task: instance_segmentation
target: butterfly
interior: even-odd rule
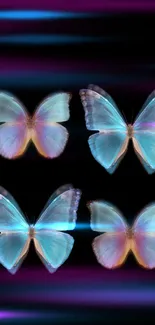
[[[132,139],[134,149],[137,155],[147,172],[151,173],[155,171],[155,91],[153,91],[144,104],[141,111],[135,121],[133,125],[127,125],[110,95],[97,86],[91,85],[87,88],[80,91],[81,100],[85,111],[86,126],[88,130],[98,131],[100,132],[94,134],[89,137],[88,141],[91,152],[93,156],[109,173],[113,173],[117,167],[120,161],[123,157],[128,147],[129,139]]]
[[[41,102],[32,118],[28,113],[22,103],[15,97],[11,94],[0,91],[0,154],[6,158],[11,159],[16,158],[22,155],[26,149],[29,142],[32,140],[40,154],[48,158],[54,158],[59,156],[63,151],[67,143],[68,137],[68,132],[66,128],[57,122],[63,122],[68,120],[70,116],[69,109],[69,104],[71,96],[69,93],[62,92],[50,95]]]
[[[17,271],[28,251],[31,240],[34,241],[35,248],[40,258],[46,267],[51,273],[61,266],[70,255],[74,242],[74,240],[72,236],[61,231],[72,230],[75,228],[76,224],[77,210],[81,194],[80,190],[72,188],[72,185],[64,185],[58,189],[50,198],[47,203],[39,218],[34,225],[29,225],[26,220],[22,212],[12,196],[4,189],[0,187],[0,263],[13,274]]]
[[[115,268],[121,266],[126,259],[129,252],[132,251],[136,258],[139,264],[145,268],[151,269],[155,267],[155,204],[151,204],[144,208],[142,212],[138,216],[134,222],[132,227],[128,226],[121,213],[112,205],[106,202],[102,201],[93,201],[88,204],[91,214],[91,229],[96,232],[105,233],[100,235],[95,238],[92,244],[93,250],[99,263],[103,266],[109,269]]]

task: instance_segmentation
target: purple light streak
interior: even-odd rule
[[[72,76],[76,81],[76,74],[79,81],[74,84],[79,88],[84,86],[86,87],[90,82],[98,84],[108,90],[109,85],[118,89],[122,88],[126,91],[140,92],[144,91],[149,94],[155,87],[154,77],[150,77],[148,82],[147,74],[137,80],[138,73],[143,69],[143,64],[132,66],[126,62],[121,63],[121,69],[119,65],[113,64],[112,62],[99,60],[96,61],[92,60],[86,61],[85,59],[81,60],[73,59],[70,61],[66,59],[61,60],[57,59],[46,58],[45,60],[42,60],[38,57],[21,57],[17,56],[12,58],[1,56],[0,59],[0,63],[1,79],[4,78],[5,82],[7,77],[10,82],[11,79],[14,86],[14,79],[17,80],[20,78],[20,88],[21,86],[21,81],[24,80],[30,76],[30,78],[38,76],[38,79],[42,79],[46,78],[46,74],[54,77],[60,74],[65,83],[66,78],[68,75]],[[120,81],[116,76],[118,73],[120,77]],[[86,78],[89,82],[85,82]],[[123,72],[120,74],[120,70]],[[4,87],[7,89],[7,86]],[[35,79],[34,84],[35,86]]]
[[[3,71],[7,73],[11,72],[22,71],[42,71],[60,72],[60,71],[64,72],[73,71],[79,71],[79,69],[82,71],[90,71],[90,69],[95,72],[96,70],[97,69],[99,73],[101,71],[101,67],[107,69],[107,64],[102,62],[97,62],[91,61],[89,62],[85,60],[81,61],[77,60],[55,60],[47,58],[44,60],[34,57],[36,58],[31,58],[25,57],[23,58],[15,56],[17,57],[13,58],[0,57],[0,71]]]
[[[120,305],[124,306],[136,306],[155,305],[155,273],[152,271],[148,271],[143,269],[131,270],[120,269],[113,271],[109,271],[102,268],[67,268],[63,267],[55,273],[51,275],[44,268],[27,270],[22,268],[16,275],[12,276],[6,270],[1,270],[0,275],[0,284],[3,291],[3,296],[0,297],[0,301],[14,303],[22,304],[29,303],[33,306],[33,304],[45,304],[54,306],[58,305],[71,306],[92,306],[96,307],[113,306],[119,307]],[[3,290],[3,287],[8,288],[7,290]]]
[[[0,6],[1,9],[20,9],[49,10],[53,10],[76,11],[81,11],[85,12],[86,11],[88,12],[95,11],[114,12],[119,12],[117,13],[124,12],[139,12],[154,11],[155,9],[155,2],[150,0],[146,1],[137,0],[133,1],[127,1],[121,0],[117,1],[113,0],[99,0],[93,1],[95,0],[85,1],[72,1],[70,0],[66,2],[65,0],[50,1],[50,0],[39,1],[23,0],[21,3],[21,0],[16,0],[12,1],[12,5],[10,0],[2,0]]]
[[[35,318],[37,315],[38,317],[37,312],[33,312],[19,311],[2,310],[0,310],[0,311],[0,321],[5,319],[5,320],[9,319],[13,320],[11,319],[18,319],[25,318],[23,319],[27,318],[25,319],[30,318]]]

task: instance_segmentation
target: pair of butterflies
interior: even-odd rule
[[[33,239],[36,251],[44,264],[51,273],[61,266],[70,255],[74,242],[73,236],[63,232],[73,230],[76,226],[77,211],[81,194],[80,189],[75,189],[70,185],[64,185],[57,190],[50,198],[40,216],[34,225],[29,225],[18,205],[10,194],[4,189],[0,187],[0,263],[13,274],[17,271],[28,251],[31,240]],[[91,216],[91,230],[98,232],[103,233],[95,238],[92,245],[95,254],[99,263],[108,268],[114,268],[120,266],[125,260],[129,251],[133,252],[139,264],[146,268],[151,269],[155,267],[155,204],[151,204],[142,211],[130,229],[120,212],[114,207],[103,201],[92,201],[89,205]]]
[[[127,150],[129,139],[132,138],[135,151],[142,163],[145,169],[150,173],[155,172],[155,91],[149,96],[136,120],[133,125],[127,125],[125,122],[112,98],[103,90],[96,86],[91,85],[86,89],[80,90],[80,96],[85,111],[86,129],[99,132],[90,136],[88,141],[91,152],[95,159],[110,173],[114,172],[120,161]],[[30,140],[32,140],[38,150],[43,157],[53,158],[58,157],[63,151],[67,143],[68,137],[68,132],[66,128],[58,123],[67,121],[70,115],[69,110],[70,94],[62,92],[49,96],[43,100],[38,107],[33,117],[29,116],[24,107],[16,98],[9,94],[0,92],[0,97],[0,133],[0,154],[7,158],[15,158],[23,154]]]

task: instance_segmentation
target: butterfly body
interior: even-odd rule
[[[128,131],[127,134],[129,139],[132,139],[134,135],[134,129],[132,124],[128,124],[128,128],[127,126]]]
[[[30,225],[29,232],[29,236],[30,240],[33,240],[35,236],[35,229],[34,225]]]
[[[128,240],[132,241],[132,240],[134,236],[134,232],[132,228],[130,227],[129,227],[126,232],[126,233]]]
[[[34,130],[34,128],[36,124],[36,122],[34,118],[30,116],[27,116],[27,118],[25,122],[25,124],[29,131],[31,131],[33,128]]]

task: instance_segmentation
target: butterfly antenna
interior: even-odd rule
[[[37,220],[33,215],[32,222],[32,223],[34,226]]]
[[[134,120],[134,111],[132,107],[131,121],[131,124],[133,124]]]
[[[126,124],[128,124],[126,116],[124,112],[125,111],[122,111],[122,115]]]

